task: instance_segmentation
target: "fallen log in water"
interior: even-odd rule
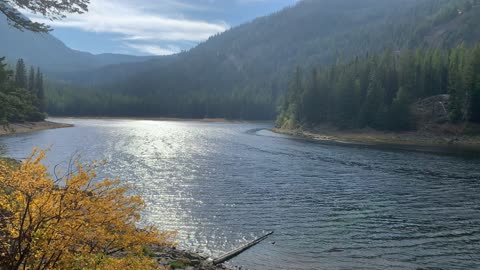
[[[252,247],[263,241],[268,238],[268,236],[272,235],[274,232],[272,231],[261,237],[253,241],[234,250],[223,255],[218,258],[213,260],[213,264],[215,265],[220,264],[237,256]]]

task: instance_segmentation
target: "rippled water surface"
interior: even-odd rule
[[[53,166],[79,153],[84,161],[105,158],[109,165],[100,172],[102,176],[117,177],[134,184],[137,192],[143,195],[148,205],[145,215],[145,222],[153,223],[166,230],[178,229],[184,248],[195,250],[213,257],[255,238],[272,229],[276,233],[268,240],[234,259],[231,263],[253,269],[480,269],[480,159],[410,152],[390,151],[316,144],[297,140],[269,132],[270,124],[230,123],[165,122],[124,120],[88,120],[54,119],[58,121],[76,124],[74,128],[52,130],[1,138],[0,143],[11,157],[25,158],[34,146],[51,147],[48,163]]]

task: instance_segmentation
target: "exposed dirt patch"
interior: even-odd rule
[[[51,129],[71,127],[74,125],[68,124],[56,123],[47,121],[43,121],[41,122],[35,122],[13,123],[9,124],[6,126],[0,126],[0,136],[10,135],[30,132]]]

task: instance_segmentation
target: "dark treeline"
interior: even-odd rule
[[[49,115],[72,116],[110,116],[114,117],[127,116],[150,117],[160,117],[197,118],[254,119],[271,119],[275,117],[274,110],[276,98],[271,91],[268,94],[251,92],[236,92],[229,95],[213,94],[206,91],[198,91],[194,93],[174,94],[149,93],[141,96],[128,93],[119,93],[99,90],[94,88],[76,86],[68,83],[48,82],[46,93],[48,97],[47,102],[48,111]]]
[[[345,64],[336,64],[320,70],[313,69],[309,74],[305,74],[298,68],[291,82],[277,121],[278,125],[285,128],[293,128],[303,124],[314,124],[327,123],[346,128],[367,127],[392,130],[404,130],[416,128],[410,106],[421,98],[442,94],[449,94],[448,116],[450,121],[454,123],[468,121],[480,123],[480,45],[470,49],[462,45],[448,51],[440,49],[395,51],[390,50],[378,55],[368,55]]]
[[[5,58],[0,58],[0,121],[3,125],[9,122],[40,121],[45,120],[45,108],[43,80],[43,75],[39,69],[35,70],[32,66],[28,72],[27,67],[22,59],[18,60],[16,67],[15,72],[9,70],[4,62]]]

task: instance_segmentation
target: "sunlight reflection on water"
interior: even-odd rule
[[[266,131],[272,125],[259,123],[219,123],[167,122],[128,120],[93,120],[57,119],[64,122],[72,122],[77,126],[68,129],[50,130],[0,139],[0,144],[6,146],[7,154],[16,158],[26,157],[34,146],[51,147],[48,163],[54,166],[77,152],[82,153],[82,160],[106,158],[109,165],[99,172],[102,177],[118,177],[135,186],[135,192],[142,194],[147,203],[144,222],[155,224],[165,230],[179,230],[179,236],[184,248],[196,250],[210,256],[216,256],[258,236],[271,229],[276,233],[267,241],[233,260],[233,264],[242,265],[249,269],[410,269],[429,267],[439,269],[480,269],[480,199],[480,160],[447,156],[323,145],[294,140]]]

